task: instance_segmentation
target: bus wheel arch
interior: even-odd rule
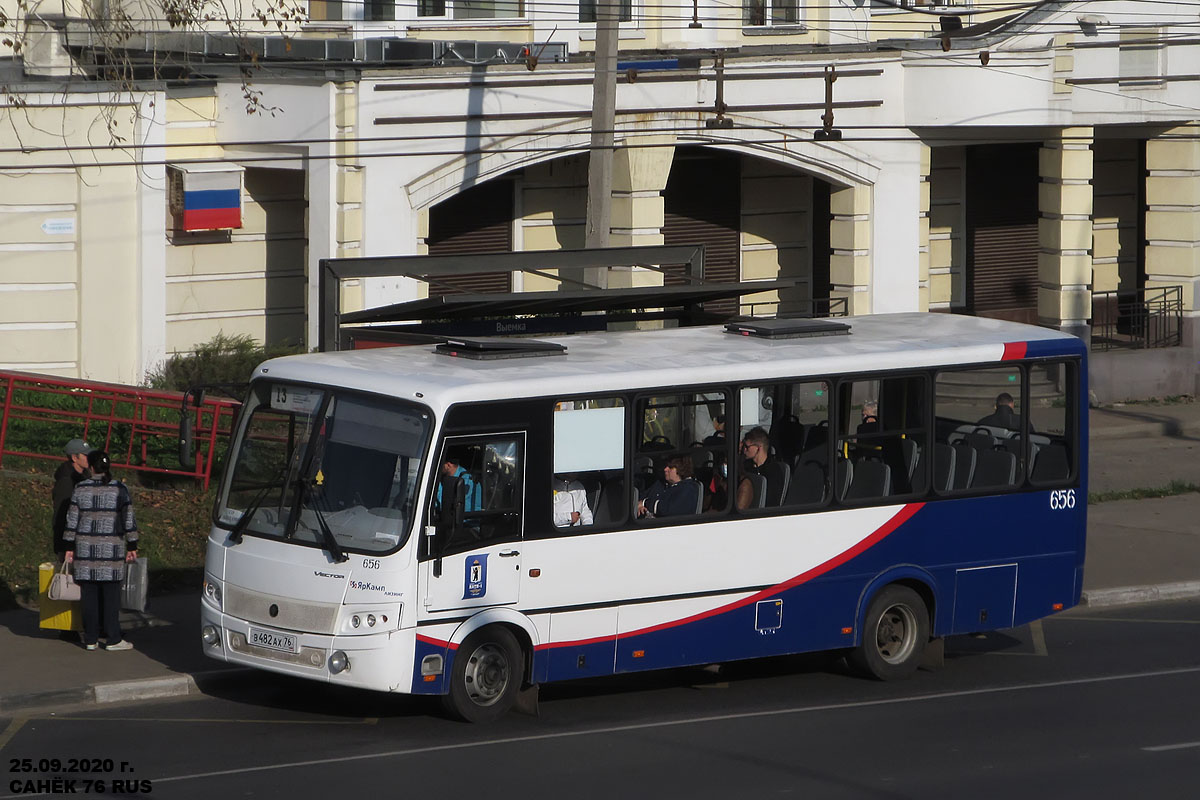
[[[849,655],[849,663],[856,671],[879,680],[895,680],[909,677],[920,666],[930,635],[932,612],[929,602],[913,585],[913,581],[904,580],[886,584],[872,593],[862,618],[860,642]]]
[[[442,696],[443,705],[450,715],[467,722],[491,722],[501,717],[513,707],[525,681],[528,658],[527,651],[511,626],[498,623],[477,628],[468,634],[456,650],[448,675],[448,693]]]

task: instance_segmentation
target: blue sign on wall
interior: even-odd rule
[[[475,555],[468,555],[465,560],[464,591],[463,599],[474,599],[482,597],[486,594],[487,578],[487,554],[479,554]]]

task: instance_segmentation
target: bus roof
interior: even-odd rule
[[[479,361],[439,354],[427,345],[310,354],[274,359],[258,367],[253,376],[341,387],[418,400],[438,410],[460,401],[575,394],[695,384],[831,375],[956,364],[985,363],[1026,356],[1084,355],[1086,349],[1080,339],[1055,330],[999,320],[939,313],[905,313],[839,318],[850,327],[850,334],[796,338],[768,339],[732,334],[720,326],[580,334],[541,339],[566,345],[567,354]]]

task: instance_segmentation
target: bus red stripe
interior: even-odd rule
[[[1028,342],[1012,342],[1004,344],[1004,350],[1002,360],[1014,360],[1023,359],[1026,355]]]

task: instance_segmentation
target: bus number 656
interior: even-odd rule
[[[1074,488],[1066,490],[1055,490],[1050,493],[1050,508],[1053,510],[1073,509],[1076,504],[1076,497]]]

